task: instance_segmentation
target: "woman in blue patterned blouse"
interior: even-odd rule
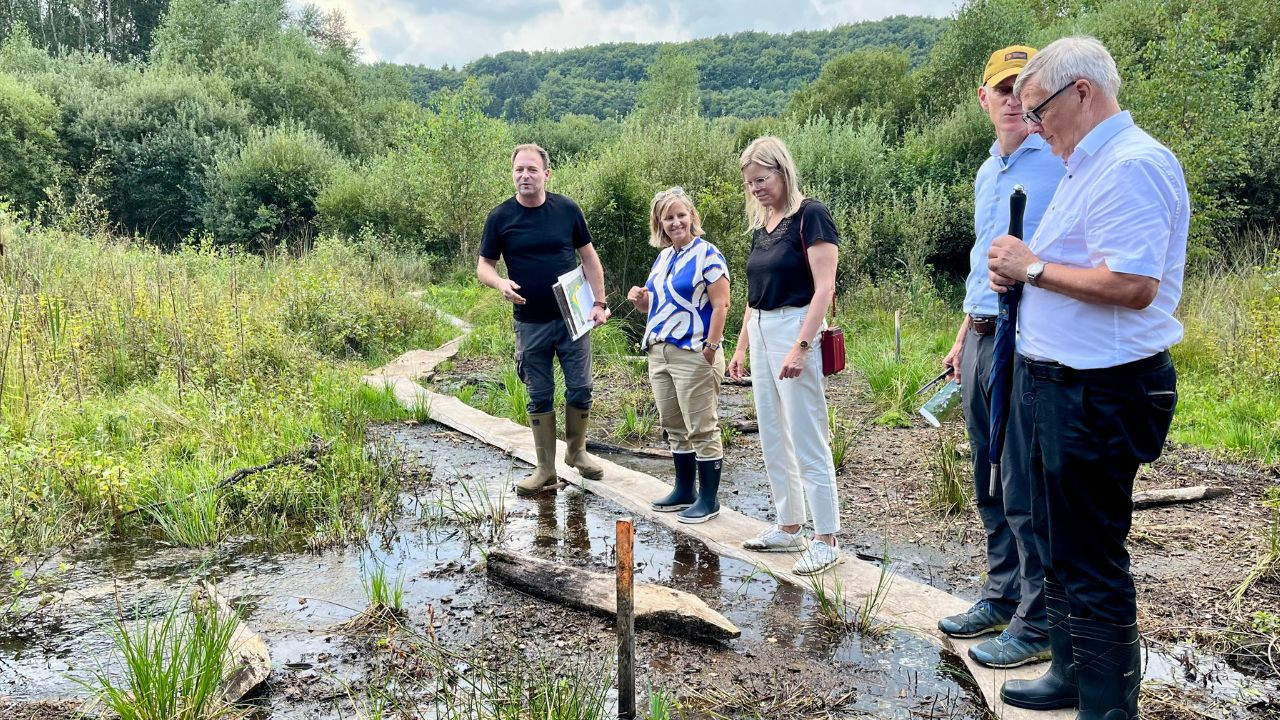
[[[721,346],[730,297],[727,263],[719,250],[703,238],[700,217],[690,197],[678,186],[656,194],[650,211],[651,245],[662,248],[643,287],[631,287],[627,297],[648,319],[642,343],[648,354],[649,375],[662,425],[668,436],[675,465],[674,490],[651,505],[659,512],[679,512],[678,521],[686,523],[703,523],[719,514],[718,495],[723,455],[718,420],[718,396],[726,365]]]

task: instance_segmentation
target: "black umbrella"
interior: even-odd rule
[[[988,380],[990,408],[989,456],[991,464],[991,473],[989,483],[989,494],[996,495],[999,487],[999,468],[1011,402],[1012,376],[1014,365],[1018,307],[1023,289],[1022,283],[1017,283],[1000,293],[991,371]],[[1016,185],[1010,197],[1010,220],[1008,234],[1022,239],[1026,197],[1024,187]]]

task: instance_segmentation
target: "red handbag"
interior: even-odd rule
[[[843,332],[840,327],[829,324],[820,334],[819,347],[821,355],[823,375],[829,376],[839,372],[845,368],[846,361],[845,340]],[[803,215],[800,222],[800,242],[805,261],[806,268],[810,270],[811,282],[813,281],[812,270],[808,263],[807,248],[803,235]],[[830,312],[831,322],[835,320],[835,295],[833,290]]]

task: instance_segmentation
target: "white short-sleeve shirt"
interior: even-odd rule
[[[1019,312],[1018,353],[1032,358],[1053,361],[1078,369],[1107,368],[1138,360],[1170,348],[1182,338],[1184,328],[1174,316],[1182,291],[1190,213],[1189,197],[1182,169],[1171,151],[1135,125],[1129,112],[1118,113],[1099,124],[1083,138],[1067,162],[1067,172],[1029,245],[1042,262],[1089,269],[1105,263],[1111,271],[1155,278],[1160,282],[1155,300],[1142,310],[1080,301],[1043,288],[1026,286]]]

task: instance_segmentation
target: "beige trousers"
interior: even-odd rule
[[[682,349],[668,343],[655,343],[648,348],[648,371],[662,427],[667,433],[672,452],[681,453],[694,452],[699,460],[719,459],[723,457],[722,443],[718,422],[718,399],[721,381],[725,371],[725,362],[722,351],[716,351],[715,363],[709,364],[701,352]]]

